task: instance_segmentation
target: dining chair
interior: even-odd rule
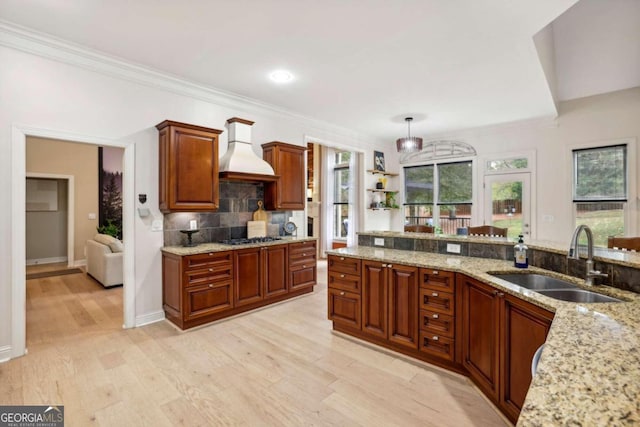
[[[480,236],[501,237],[507,237],[508,228],[503,228],[486,225],[481,225],[483,226],[468,227],[468,235],[473,236]]]
[[[640,237],[618,237],[608,236],[607,248],[616,249],[640,252]]]
[[[426,225],[405,225],[404,227],[404,231],[407,232],[418,232],[429,233],[433,233],[434,229],[432,226]]]

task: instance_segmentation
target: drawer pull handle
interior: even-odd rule
[[[437,319],[439,318],[439,315],[438,314],[434,314],[433,313],[432,318]]]
[[[214,285],[212,284],[207,285],[210,287],[208,288],[213,288]]]
[[[434,297],[438,297],[440,295],[436,292],[432,292],[432,296]]]
[[[343,278],[346,276],[343,274],[341,274],[340,277]]]
[[[209,272],[213,272],[213,269],[211,268],[208,269]]]
[[[392,264],[388,264],[388,268],[392,268],[393,267]]]
[[[306,256],[306,253],[303,253],[302,256]]]
[[[436,270],[433,270],[432,274],[434,275],[438,275],[440,273]]]
[[[345,295],[345,292],[340,292],[340,295],[343,296]]]
[[[213,256],[213,253],[210,253],[207,255],[212,256]]]
[[[434,341],[438,341],[439,339],[439,337],[437,336],[433,336],[432,339]]]
[[[382,264],[382,268],[386,268],[387,266],[387,264]]]
[[[306,268],[306,265],[303,265],[303,268]]]
[[[343,261],[346,259],[344,257],[340,257],[340,260]]]

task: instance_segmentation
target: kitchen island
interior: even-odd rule
[[[311,292],[317,280],[317,247],[315,238],[304,238],[287,237],[267,242],[244,243],[237,245],[217,243],[205,243],[193,247],[173,246],[162,248],[163,296],[163,308],[167,319],[182,329],[186,329]]]
[[[328,251],[333,256],[405,265],[459,273],[493,288],[500,294],[507,294],[554,313],[554,317],[539,364],[518,418],[518,426],[591,425],[623,425],[640,422],[640,295],[635,293],[607,286],[598,286],[593,290],[624,300],[619,303],[570,303],[550,298],[495,277],[488,273],[503,272],[524,272],[514,268],[511,260],[493,259],[378,247],[359,246]],[[637,254],[613,255],[611,260],[632,269],[640,268]],[[526,272],[536,272],[561,278],[581,285],[582,280],[531,266]],[[365,233],[372,236],[379,234],[397,239],[415,239],[414,233]],[[490,239],[459,239],[459,241],[491,243]],[[497,242],[506,246],[509,242]],[[543,250],[543,244],[535,247]],[[607,260],[606,254],[598,253]],[[559,252],[561,248],[550,248]]]

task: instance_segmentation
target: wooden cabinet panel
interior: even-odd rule
[[[317,261],[316,257],[317,251],[315,241],[308,241],[304,242],[289,243],[289,285],[291,290],[294,290],[309,287],[313,287],[317,282]]]
[[[453,316],[455,304],[454,294],[437,290],[422,288],[420,288],[420,304],[422,309],[429,310]]]
[[[443,336],[426,331],[420,331],[420,349],[421,351],[430,355],[452,361],[454,360],[455,350],[455,346],[453,338]]]
[[[328,274],[328,286],[334,288],[356,293],[361,293],[361,281],[360,276],[342,273],[341,272],[329,271]]]
[[[306,202],[305,190],[306,188],[305,147],[275,141],[263,145],[263,159],[273,167],[275,174],[280,176],[278,181],[274,183],[265,183],[265,207],[269,209],[292,210],[304,210]]]
[[[229,309],[233,307],[233,299],[232,292],[233,282],[229,280],[223,282],[213,283],[191,287],[185,289],[185,320],[192,320],[201,317],[206,316]]]
[[[328,268],[333,271],[360,276],[361,274],[361,259],[340,256],[332,255],[328,255]]]
[[[420,268],[420,285],[421,287],[453,293],[455,284],[455,273],[446,271],[424,268]]]
[[[387,269],[386,265],[379,262],[371,261],[363,261],[362,264],[362,331],[383,338],[387,339],[388,309],[388,290]]]
[[[191,255],[183,257],[184,267],[186,269],[211,268],[222,267],[226,267],[232,263],[233,256],[231,251],[226,251],[224,252],[210,252],[208,253]]]
[[[170,311],[173,316],[180,316],[182,304],[182,287],[181,283],[182,273],[181,275],[182,257],[169,255],[164,254],[162,258],[162,265],[163,271],[162,275],[163,285],[163,307],[165,311]]]
[[[510,295],[506,295],[501,315],[500,348],[501,359],[500,370],[500,406],[511,421],[515,423],[521,410],[532,379],[531,374],[531,361],[536,350],[545,342],[553,317],[552,313]]]
[[[418,268],[408,266],[394,265],[389,267],[389,341],[411,348],[418,349]]]
[[[223,131],[166,120],[156,126],[159,132],[159,208],[162,212],[189,211],[212,211],[218,209],[219,197],[218,172],[218,135]]]
[[[234,294],[234,301],[236,306],[250,304],[264,299],[263,282],[264,267],[261,261],[262,249],[258,248],[243,249],[234,251],[234,275],[235,279]]]
[[[420,310],[419,324],[421,329],[437,335],[446,337],[453,338],[455,334],[455,327],[454,316],[444,314],[428,310]]]
[[[294,269],[290,269],[290,286],[292,290],[301,288],[310,287],[314,286],[317,282],[317,270],[315,264],[314,266],[309,267]]]
[[[270,297],[276,295],[285,294],[289,291],[288,286],[288,245],[278,245],[276,246],[269,246],[264,248],[264,257],[265,275],[264,279],[265,297]]]
[[[360,329],[361,325],[361,308],[360,295],[357,294],[329,288],[328,291],[328,318],[334,322],[355,328]]]
[[[467,369],[471,377],[487,396],[497,402],[498,392],[499,346],[498,328],[499,316],[499,298],[496,290],[492,287],[465,276],[459,275],[463,282],[462,290],[463,294],[462,324],[463,334],[463,364]]]

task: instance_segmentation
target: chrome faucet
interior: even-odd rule
[[[571,240],[568,254],[568,258],[577,260],[580,259],[579,254],[578,243],[580,234],[584,229],[587,239],[587,259],[586,264],[585,285],[592,286],[594,283],[594,277],[608,277],[607,273],[602,273],[598,270],[594,270],[593,265],[594,265],[593,258],[593,235],[591,229],[586,225],[583,224],[578,226],[574,232]]]

